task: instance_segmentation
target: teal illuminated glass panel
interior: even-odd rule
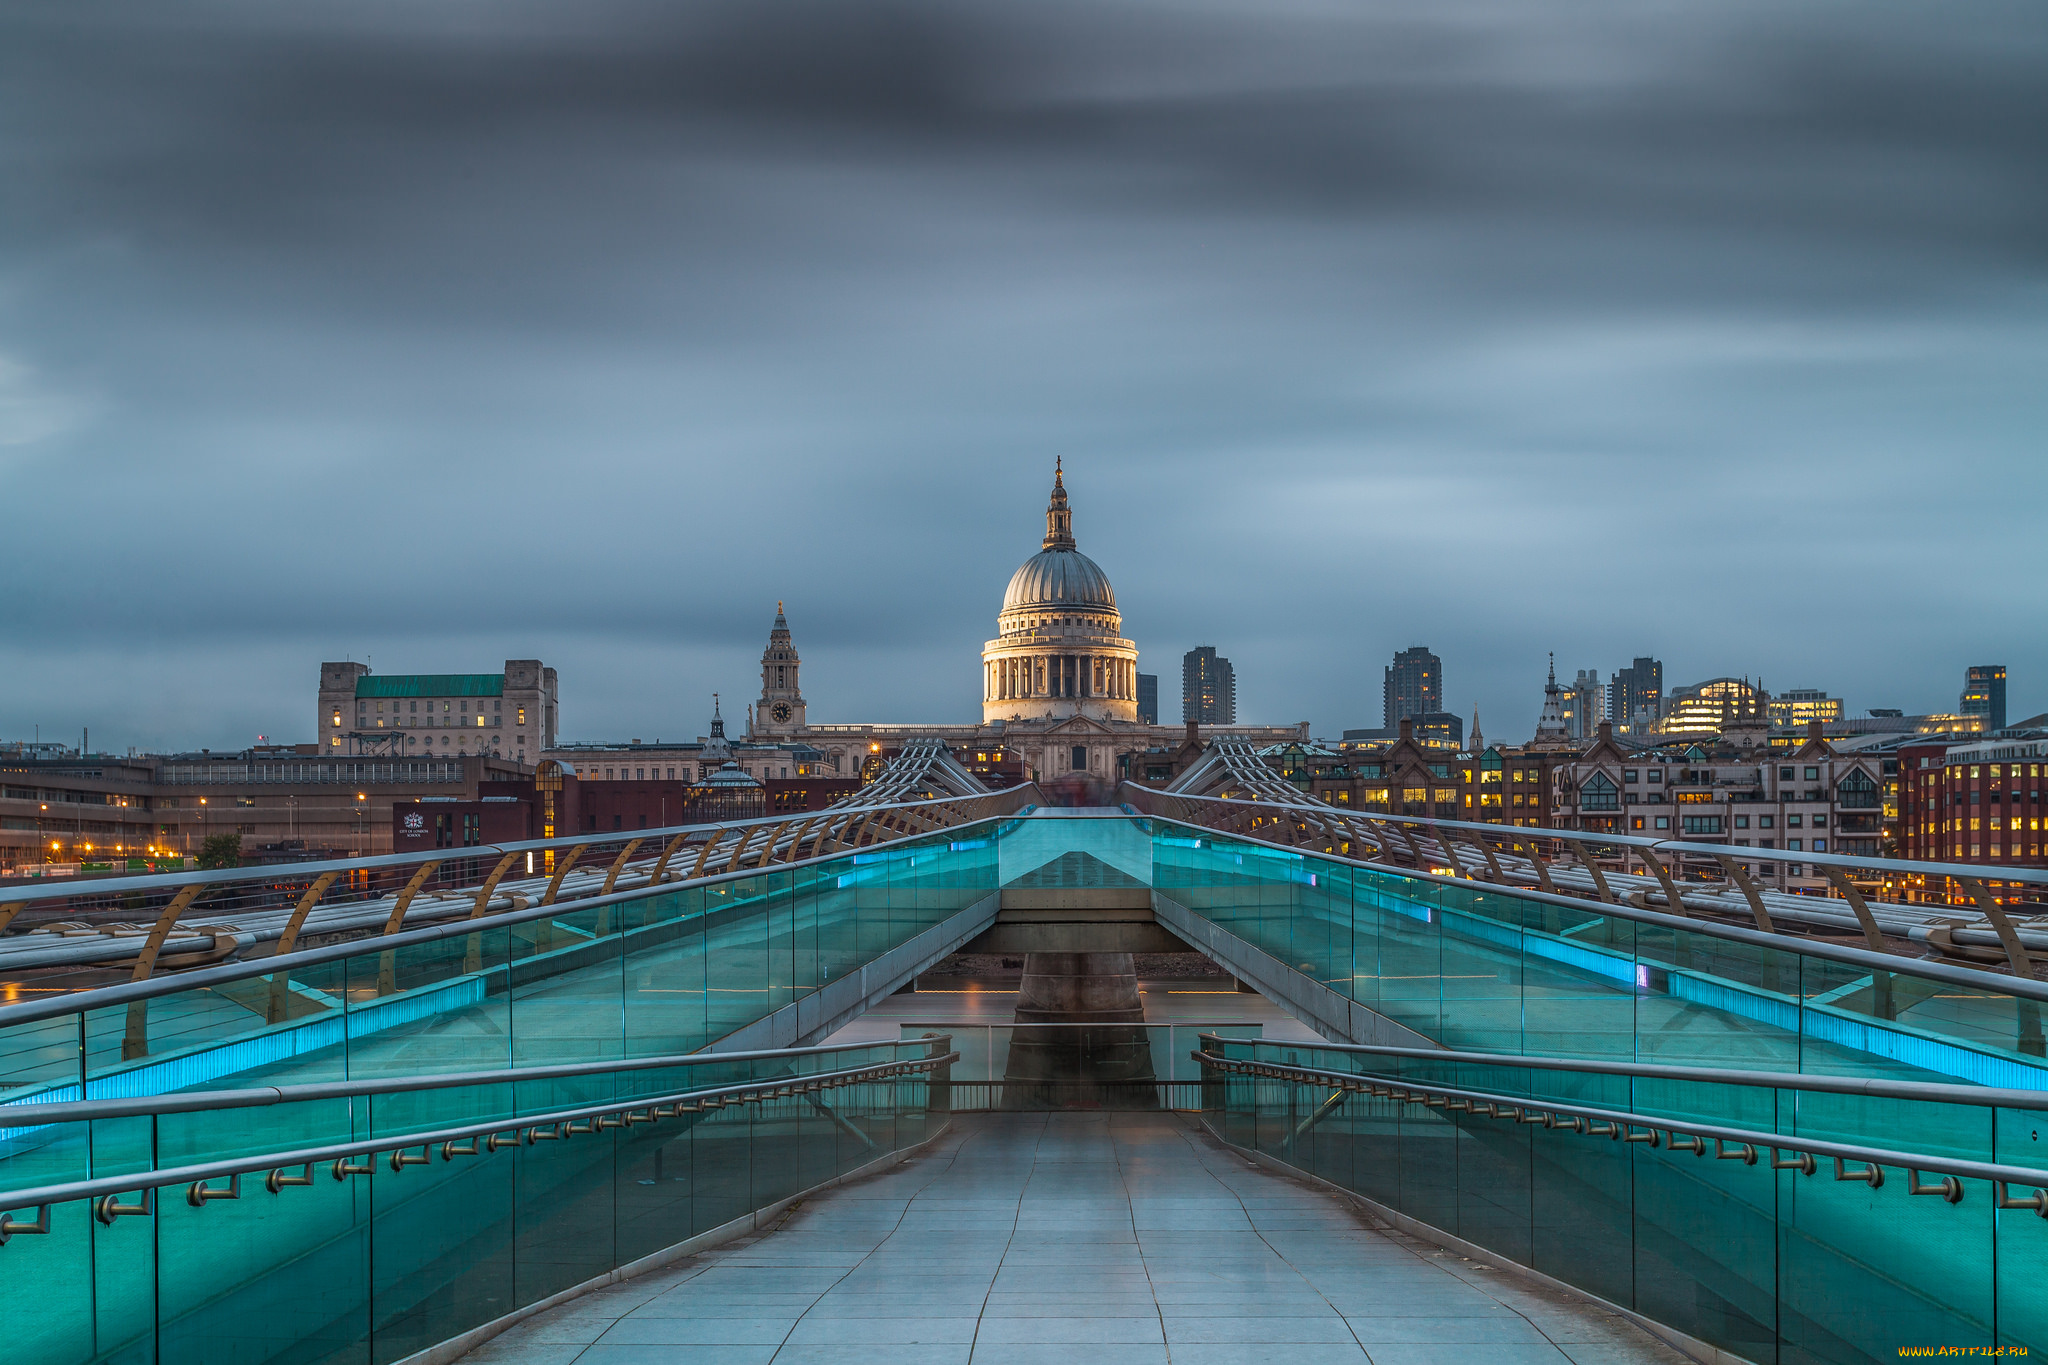
[[[1839,1178],[1825,1157],[1812,1173],[1771,1165],[1796,1150],[1638,1143],[1278,1078],[1231,1075],[1207,1088],[1222,1111],[1204,1117],[1221,1134],[1437,1228],[1752,1361],[1810,1365],[1898,1360],[1902,1348],[2020,1346],[2039,1351],[2048,1340],[2037,1275],[2048,1262],[2048,1222],[2029,1209],[1997,1210],[1989,1182],[1962,1180],[1962,1201],[1911,1192],[1912,1174],[1889,1166],[1880,1186]],[[2048,1172],[2048,1096],[2034,1109],[1820,1091],[1692,1078],[1640,1077],[1220,1039],[1204,1046],[1219,1055],[1630,1112],[1938,1156],[2006,1163]]]

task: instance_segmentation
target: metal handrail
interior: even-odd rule
[[[312,878],[326,872],[374,871],[423,863],[486,858],[524,852],[563,851],[599,843],[620,843],[636,838],[650,843],[680,835],[716,830],[726,832],[790,823],[796,816],[778,814],[737,820],[704,822],[653,829],[591,832],[548,839],[445,847],[357,858],[292,863],[285,866],[248,867],[129,876],[105,884],[105,895],[129,896],[196,885],[216,890],[240,883],[274,883],[283,875]],[[99,894],[100,882],[65,881],[25,883],[0,890],[0,901],[10,905]],[[906,809],[957,804],[980,797],[948,796],[928,799],[892,801],[874,807],[856,803],[802,814],[815,818],[832,813],[847,814],[873,809]],[[985,795],[998,796],[1025,788],[1010,788]],[[648,859],[657,857],[657,850],[649,849]]]
[[[1567,1128],[1584,1135],[1706,1154],[1705,1141],[1716,1143],[1715,1157],[1756,1164],[1758,1148],[1773,1150],[1772,1169],[1798,1169],[1809,1176],[1818,1168],[1812,1158],[1827,1157],[1837,1161],[1837,1180],[1865,1181],[1875,1188],[1882,1185],[1882,1167],[1909,1171],[1913,1194],[1942,1194],[1950,1204],[1962,1202],[1961,1178],[1994,1182],[1998,1208],[2030,1208],[2048,1220],[2048,1171],[1765,1132],[1549,1100],[1532,1103],[1528,1098],[1440,1085],[1419,1085],[1404,1078],[1327,1071],[1285,1064],[1235,1061],[1197,1050],[1190,1055],[1206,1067],[1230,1073],[1322,1086],[1436,1108],[1452,1108],[1484,1117]],[[1916,1177],[1927,1170],[1958,1178],[1957,1183],[1921,1188]],[[2041,1191],[2031,1198],[2008,1200],[2005,1186],[2024,1185]],[[1844,1172],[1845,1162],[1863,1163],[1866,1173]],[[1804,1159],[1782,1162],[1780,1152]],[[1692,1141],[1676,1141],[1681,1133]]]
[[[0,1029],[91,1009],[98,1009],[223,982],[294,971],[306,966],[371,952],[384,952],[419,943],[454,938],[569,913],[565,904],[555,903],[472,918],[444,921],[398,932],[245,961],[183,971],[175,975],[121,983],[27,1001],[0,1004]],[[853,857],[876,847],[871,845],[858,849],[844,849],[766,868],[748,868],[663,883],[661,894],[812,867]],[[1016,818],[1000,813],[891,842],[894,847],[909,847],[927,838],[952,837],[978,826]],[[648,887],[579,899],[573,903],[576,912],[643,899],[651,893]]]
[[[115,1099],[0,1105],[0,1125],[18,1127],[170,1113],[206,1112],[367,1095],[526,1082],[589,1075],[812,1056],[885,1047],[922,1046],[925,1040],[914,1038],[767,1050],[692,1053],[606,1061],[388,1077],[210,1091],[189,1091]]]
[[[2048,1091],[1781,1072],[1681,1066],[1669,1064],[1544,1057],[1318,1041],[1309,1043],[1203,1034],[1197,1036],[1222,1044],[1403,1057],[1477,1065],[1518,1067],[1532,1070],[1565,1071],[1772,1088],[1993,1107],[2048,1110]]]
[[[189,1183],[194,1187],[190,1200],[198,1207],[207,1202],[197,1189],[205,1182],[267,1170],[275,1178],[287,1169],[330,1163],[334,1180],[371,1172],[373,1162],[352,1166],[349,1158],[393,1154],[393,1170],[430,1160],[426,1155],[396,1160],[408,1148],[441,1146],[442,1161],[496,1150],[500,1146],[528,1145],[602,1130],[596,1126],[565,1132],[563,1126],[606,1118],[621,1120],[604,1128],[673,1119],[702,1109],[702,1101],[748,1102],[892,1077],[930,1071],[959,1059],[956,1052],[907,1061],[651,1096],[495,1121],[399,1134],[212,1162],[0,1192],[0,1211],[35,1207],[42,1211],[41,1228],[17,1223],[0,1230],[14,1234],[48,1230],[48,1207],[82,1200],[109,1201],[124,1193],[156,1190]],[[516,1132],[516,1141],[454,1149],[457,1141]],[[122,1213],[154,1211],[148,1203],[121,1207],[114,1213],[95,1209],[104,1222]],[[274,1194],[281,1185],[311,1183],[296,1177],[268,1182]],[[216,1197],[239,1197],[218,1191]],[[555,1131],[536,1135],[542,1127]]]
[[[1602,916],[1624,919],[1785,952],[1837,961],[1871,970],[1996,990],[2000,994],[2048,1002],[2048,982],[1913,957],[1880,953],[1866,949],[1641,908],[1624,902],[1594,902],[1536,888],[1483,882],[1379,863],[1331,852],[1281,844],[1239,831],[1219,830],[1164,815],[1142,812],[1131,818],[1160,821],[1196,833],[1263,847],[1296,858],[1312,857],[1365,870],[1376,875],[1404,877],[1471,891],[1476,884],[1491,893]]]
[[[1133,791],[1173,800],[1238,808],[1262,804],[1287,813],[1317,811],[1348,818],[1402,825],[1423,831],[1432,826],[1485,835],[1494,839],[1535,838],[1566,840],[1709,857],[1726,856],[1745,861],[1811,864],[1845,869],[1865,868],[1919,875],[2038,884],[2048,891],[2048,870],[1959,864],[1709,844],[1589,830],[1570,830],[1401,815],[1352,809],[1304,798],[1299,806],[1261,796],[1237,799],[1168,792],[1125,781]]]

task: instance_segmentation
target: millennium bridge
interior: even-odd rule
[[[7,889],[0,911],[0,1337],[10,1362],[879,1361],[1295,1361],[1830,1362],[2048,1347],[2048,1077],[2041,1022],[2044,875],[1874,861],[1349,812],[1311,801],[1227,741],[1165,792],[1126,785],[1115,808],[1049,809],[1034,786],[988,792],[936,747],[914,748],[846,804],[794,817],[303,865]],[[1024,958],[1014,1017],[933,1022],[897,1008],[919,975],[960,950]],[[1169,1018],[1136,991],[1131,953],[1202,952],[1242,984]],[[1823,869],[1836,896],[1765,892],[1755,865],[1789,857]],[[1264,1029],[1225,1007],[1251,995],[1289,1027]],[[1910,905],[1893,891],[1907,879],[1951,894]]]

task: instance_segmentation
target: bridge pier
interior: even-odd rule
[[[1014,1021],[1021,1025],[1068,1025],[1072,1027],[1027,1027],[1013,1031],[1005,1072],[1004,1109],[1091,1108],[1156,1108],[1155,1074],[1131,952],[1027,952]]]

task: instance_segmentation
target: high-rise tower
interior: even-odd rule
[[[1967,668],[1965,686],[1958,702],[1961,714],[1983,716],[1985,729],[1993,732],[2006,727],[2006,665],[1978,665]]]
[[[1391,734],[1402,719],[1443,710],[1443,682],[1441,660],[1426,647],[1418,645],[1397,653],[1385,673],[1383,699],[1383,726]]]
[[[1186,653],[1183,664],[1183,721],[1201,724],[1234,725],[1236,721],[1234,668],[1229,659],[1220,657],[1213,646],[1202,646]]]

